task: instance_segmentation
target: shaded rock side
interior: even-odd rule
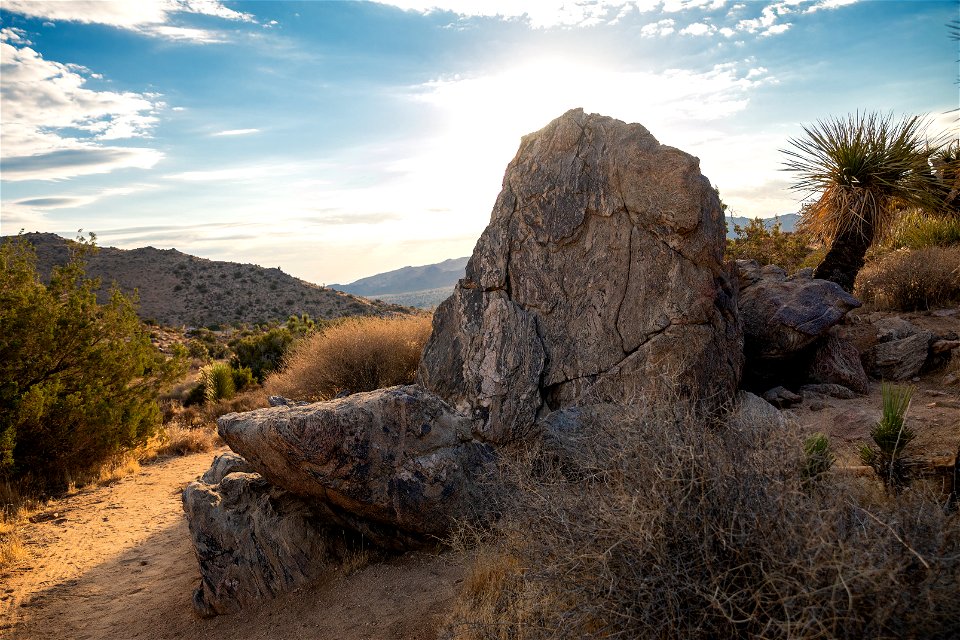
[[[506,169],[503,186],[487,226],[452,297],[440,305],[419,371],[420,383],[478,421],[480,438],[497,444],[522,437],[536,419],[551,411],[583,401],[620,401],[652,394],[677,395],[718,406],[731,399],[739,379],[743,353],[734,290],[722,261],[725,226],[717,195],[699,169],[699,160],[677,149],[662,145],[643,127],[575,109],[540,130],[523,138],[518,154]]]
[[[302,499],[269,484],[259,474],[236,472],[225,475],[219,484],[191,483],[184,490],[183,503],[201,574],[201,583],[194,593],[193,602],[195,612],[205,617],[239,611],[244,605],[285,592],[318,579],[360,542],[341,529],[332,528],[315,508]]]
[[[330,505],[343,522],[373,538],[377,544],[400,548],[430,543],[447,532],[454,518],[468,518],[482,506],[477,481],[494,454],[488,445],[471,441],[472,421],[454,412],[440,399],[416,386],[399,386],[305,406],[279,406],[238,414],[227,414],[218,420],[219,433],[233,450],[241,454],[268,481],[298,495],[316,498],[319,503]]]
[[[869,380],[863,366],[859,352],[854,344],[840,335],[836,330],[831,330],[827,336],[816,346],[809,372],[809,379],[817,383],[840,385],[849,388],[859,394],[867,394],[869,390]]]

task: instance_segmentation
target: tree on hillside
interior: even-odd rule
[[[942,181],[935,178],[929,159],[941,150],[943,143],[929,143],[925,137],[926,121],[914,115],[894,122],[893,116],[859,112],[846,117],[824,120],[805,128],[806,137],[789,141],[793,148],[784,150],[789,157],[785,169],[799,174],[794,188],[819,197],[806,208],[799,227],[829,244],[830,249],[813,275],[836,282],[848,291],[852,290],[857,274],[863,265],[866,252],[874,240],[886,233],[899,212],[910,209],[932,212],[941,212],[946,197]]]
[[[49,285],[44,285],[37,274],[35,249],[21,237],[0,244],[0,477],[26,482],[40,489],[62,487],[72,476],[95,469],[120,452],[144,442],[161,422],[157,399],[160,388],[183,374],[184,357],[167,358],[151,344],[148,334],[136,314],[133,302],[114,288],[108,302],[98,305],[95,294],[100,282],[84,277],[84,258],[95,249],[92,239],[75,243],[69,264],[53,270]]]

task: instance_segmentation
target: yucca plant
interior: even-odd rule
[[[915,388],[911,386],[900,386],[883,383],[882,388],[882,415],[880,420],[871,431],[871,437],[876,446],[864,445],[860,451],[861,460],[872,468],[887,488],[897,492],[909,484],[915,462],[904,452],[916,436],[915,432],[906,425],[905,418]]]
[[[235,387],[232,367],[228,364],[222,362],[209,365],[201,371],[201,382],[204,388],[205,398],[207,402],[213,403],[218,401],[232,398],[235,393]]]
[[[831,247],[815,272],[815,277],[832,280],[851,292],[857,274],[863,265],[866,252],[874,240],[887,232],[899,211],[910,209],[939,212],[943,207],[942,183],[935,177],[929,159],[943,148],[943,141],[928,142],[926,134],[928,121],[918,116],[908,116],[896,121],[891,114],[857,113],[841,118],[822,120],[804,129],[806,137],[789,141],[793,148],[782,150],[789,157],[784,169],[799,175],[793,188],[818,198],[804,209],[800,227]]]

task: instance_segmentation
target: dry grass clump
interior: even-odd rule
[[[449,639],[613,638],[960,638],[960,607],[955,596],[960,577],[960,516],[913,489],[887,498],[876,483],[828,474],[813,484],[805,480],[802,442],[782,434],[764,439],[763,433],[713,425],[687,416],[636,412],[624,407],[622,418],[589,421],[581,434],[549,448],[541,448],[505,465],[508,490],[499,506],[503,510],[464,585],[446,629]]]
[[[423,349],[431,330],[431,318],[425,315],[382,318],[368,317],[349,319],[318,332],[293,346],[285,358],[282,371],[267,378],[263,386],[268,393],[298,400],[317,401],[329,399],[343,391],[358,392],[413,382]]]
[[[861,271],[857,279],[854,294],[877,309],[906,311],[931,309],[960,303],[960,246],[945,247],[931,247],[915,250],[901,250],[889,253],[866,265]]]
[[[208,426],[203,425],[196,427],[184,426],[177,423],[173,423],[166,426],[159,446],[156,451],[157,456],[178,455],[185,455],[210,451],[215,447],[218,439],[216,432]]]

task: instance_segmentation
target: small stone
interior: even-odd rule
[[[809,409],[814,412],[818,412],[828,407],[828,405],[822,402],[818,401],[814,401],[809,404]]]
[[[778,408],[782,409],[791,407],[802,402],[802,396],[796,394],[782,386],[778,386],[769,390],[763,394],[763,399]]]

